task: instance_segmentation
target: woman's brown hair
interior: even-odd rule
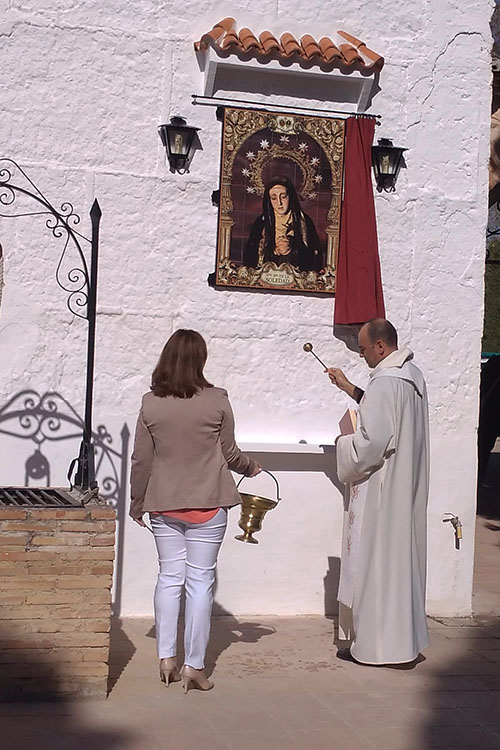
[[[179,329],[173,333],[166,343],[162,351],[158,362],[153,372],[151,388],[155,396],[163,397],[171,395],[183,398],[190,398],[202,388],[207,387],[214,387],[204,378],[203,371],[207,357],[207,348],[204,338],[195,330]]]

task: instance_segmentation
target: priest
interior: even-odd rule
[[[327,368],[331,382],[360,403],[354,433],[340,436],[336,443],[338,477],[348,487],[349,501],[346,511],[338,598],[343,616],[348,615],[351,623],[350,649],[337,652],[339,657],[369,665],[393,665],[413,662],[429,643],[425,609],[426,565],[426,524],[429,472],[428,408],[424,377],[413,361],[413,353],[407,348],[398,349],[397,331],[389,321],[379,318],[368,322],[360,329],[358,340],[360,355],[371,369],[369,384],[364,392],[348,380],[342,371],[336,368]]]

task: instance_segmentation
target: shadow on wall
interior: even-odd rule
[[[41,450],[45,443],[81,440],[83,432],[83,421],[71,404],[58,392],[47,392],[41,395],[36,390],[22,390],[0,408],[0,435],[4,435],[16,442],[23,440],[35,450],[26,457],[24,475],[19,481],[19,486],[51,486],[51,469],[49,460]],[[123,569],[124,537],[124,522],[126,513],[128,456],[130,433],[125,422],[120,433],[120,440],[117,447],[113,446],[114,438],[104,425],[99,425],[91,436],[95,451],[95,464],[100,496],[116,509],[118,522],[116,543],[114,615],[120,612]]]
[[[325,101],[330,103],[350,101],[354,104],[357,100],[357,82],[315,77],[311,81],[311,76],[304,73],[298,67],[293,77],[286,76],[286,68],[274,69],[271,75],[268,70],[255,67],[249,68],[239,67],[234,69],[230,66],[222,66],[217,71],[214,82],[214,95],[220,92],[235,92],[244,96],[277,94],[294,98],[297,96],[297,89],[299,85],[302,98],[307,99]],[[377,71],[373,77],[373,84],[366,106],[366,110],[370,107],[374,96],[380,91],[379,80],[380,75]]]
[[[359,331],[363,324],[335,324],[333,328],[333,336],[344,343],[348,349],[359,355],[358,337]]]
[[[245,455],[249,456],[260,464],[265,469],[271,472],[289,472],[312,473],[317,472],[324,473],[331,482],[342,495],[344,494],[344,485],[338,478],[336,470],[336,458],[335,447],[332,445],[321,445],[322,453],[304,453],[296,452],[292,453],[278,452],[264,452],[245,450]]]
[[[336,557],[328,557],[328,568],[325,576],[323,580],[324,586],[324,602],[325,616],[332,617],[337,616],[339,612],[339,605],[337,597],[340,575],[340,558]]]

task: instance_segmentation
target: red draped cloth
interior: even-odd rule
[[[373,140],[375,125],[374,119],[352,117],[346,120],[346,134],[344,160],[344,195],[342,204],[339,248],[337,266],[334,320],[335,325],[362,323],[376,317],[385,317],[385,313],[378,250],[376,220],[371,172],[371,147]]]

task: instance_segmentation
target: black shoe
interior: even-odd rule
[[[356,660],[352,655],[349,648],[346,648],[342,649],[338,649],[336,654],[337,658],[341,659],[341,660],[359,664]]]

